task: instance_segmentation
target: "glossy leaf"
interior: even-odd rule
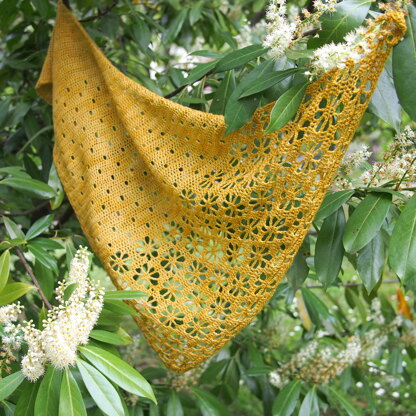
[[[322,28],[319,33],[319,38],[313,38],[309,40],[308,45],[311,48],[316,48],[321,46],[326,43],[333,42],[342,42],[345,35],[357,27],[361,25],[366,17],[371,5],[371,0],[344,0],[335,6],[336,11],[333,13],[324,13],[320,19],[322,22]]]
[[[218,61],[216,60],[212,60],[212,61],[205,63],[203,63],[199,64],[192,69],[189,74],[187,78],[185,78],[182,85],[186,85],[191,84],[195,82],[200,79],[213,69],[216,65]]]
[[[28,244],[28,248],[31,253],[35,256],[36,260],[43,264],[45,267],[53,271],[57,274],[58,270],[57,266],[56,259],[39,245],[35,243],[37,242],[32,241],[32,242]]]
[[[188,11],[188,9],[184,8],[173,18],[166,32],[163,33],[163,41],[167,44],[174,40],[180,32],[183,25],[187,17]]]
[[[53,188],[43,182],[39,181],[35,179],[29,178],[10,177],[4,179],[0,181],[0,185],[6,185],[20,191],[22,191],[29,196],[38,198],[43,199],[49,199],[54,198],[56,194]]]
[[[296,407],[301,389],[301,384],[299,380],[293,380],[281,389],[275,400],[273,404],[272,413],[273,416],[288,416],[292,415]]]
[[[34,412],[34,416],[42,416],[46,415],[51,416],[57,416],[59,411],[60,394],[61,386],[62,372],[54,367],[53,366],[49,366],[42,380],[41,380],[35,403]]]
[[[16,239],[16,238],[24,240],[25,239],[25,235],[24,234],[15,222],[14,222],[10,219],[4,216],[2,218],[7,232],[10,238],[12,239]]]
[[[384,193],[369,193],[364,199],[356,208],[348,220],[343,239],[344,246],[346,251],[352,253],[358,251],[371,241],[380,229],[384,221],[391,206],[392,195]]]
[[[411,116],[413,120],[416,120],[416,96],[414,92],[416,89],[416,7],[413,5],[408,5],[409,14],[406,18],[407,31],[403,40],[397,44],[393,50],[393,75],[395,87],[401,104],[405,111]]]
[[[331,192],[326,194],[326,195],[315,218],[315,221],[327,218],[329,216],[339,209],[339,208],[351,198],[354,193],[354,190],[344,190],[346,191]]]
[[[406,204],[397,221],[392,234],[389,244],[389,262],[392,268],[397,275],[406,282],[416,278],[416,193]]]
[[[300,288],[307,277],[309,272],[309,268],[306,261],[305,257],[302,252],[301,248],[295,256],[293,261],[290,267],[286,273],[286,277],[288,281],[291,285],[294,291]]]
[[[267,74],[260,77],[253,81],[250,85],[245,88],[240,96],[242,98],[256,94],[265,90],[273,86],[283,80],[291,76],[296,73],[304,70],[304,68],[294,68],[281,71],[276,71],[271,74]]]
[[[274,105],[270,115],[270,123],[265,133],[270,133],[283,127],[294,117],[302,101],[308,83],[300,83],[293,86],[280,96]]]
[[[173,390],[172,390],[169,395],[169,399],[168,399],[166,416],[184,416],[184,411],[181,402],[177,393]]]
[[[315,268],[318,279],[322,282],[325,287],[330,286],[335,280],[337,278],[340,271],[344,254],[344,248],[342,242],[342,238],[345,226],[345,215],[342,207],[325,219],[318,235],[315,248]]]
[[[4,400],[5,399],[11,395],[20,385],[23,382],[24,378],[22,371],[17,371],[1,379],[0,380],[0,401]]]
[[[271,59],[263,62],[254,69],[239,83],[227,102],[224,115],[226,124],[226,135],[227,135],[239,129],[250,120],[254,112],[260,103],[260,95],[257,95],[239,99],[242,91],[259,77],[261,77],[265,74],[274,72],[274,63]]]
[[[0,306],[3,306],[9,303],[13,302],[24,295],[31,290],[35,289],[35,287],[29,284],[21,282],[14,282],[6,285],[3,290],[0,294]]]
[[[341,408],[345,410],[349,416],[360,416],[362,413],[356,407],[355,408],[351,402],[350,397],[345,396],[344,394],[334,388],[328,387],[328,391],[327,396],[332,400],[337,403],[341,406]]]
[[[309,315],[313,323],[318,326],[322,323],[322,320],[331,321],[332,317],[327,307],[318,296],[309,289],[305,288],[302,288],[301,291],[304,302]]]
[[[375,237],[365,246],[358,252],[357,269],[361,279],[368,293],[371,292],[381,278],[384,266],[385,255],[384,242],[381,233],[377,233]]]
[[[52,223],[54,216],[53,214],[50,214],[39,219],[31,226],[26,234],[25,238],[26,240],[30,240],[36,237],[44,232]]]
[[[38,390],[40,383],[38,382],[29,382],[26,379],[22,385],[22,389],[19,395],[16,405],[15,412],[14,416],[34,416],[34,408]]]
[[[5,250],[0,257],[0,293],[2,292],[8,281],[10,269],[10,252],[9,250]]]
[[[92,398],[93,398],[98,407],[108,416],[124,416],[123,406],[119,395],[111,383],[94,367],[77,357],[77,366],[80,372],[85,385]]]
[[[256,58],[265,54],[269,50],[261,45],[251,45],[235,51],[234,51],[220,59],[217,64],[215,68],[215,72],[221,72],[230,70],[243,65]]]
[[[95,329],[90,332],[90,338],[109,344],[114,345],[127,345],[132,343],[133,341],[132,340],[127,334],[123,336],[117,333],[103,330]]]
[[[147,293],[141,291],[129,290],[123,290],[121,291],[106,291],[104,298],[106,300],[127,300],[131,299],[134,300],[140,298],[144,298],[148,296]]]
[[[392,63],[389,59],[378,80],[377,84],[368,107],[369,111],[399,131],[401,119],[401,107],[394,84],[392,72]]]
[[[83,355],[97,368],[113,382],[125,390],[136,395],[147,398],[156,403],[156,399],[150,385],[144,377],[132,367],[122,360],[114,355],[100,348],[89,346],[79,347],[79,349]]]
[[[87,416],[87,413],[81,392],[76,381],[68,368],[63,371],[62,381],[60,388],[59,411],[59,416]]]
[[[223,79],[219,85],[212,99],[212,102],[210,108],[210,112],[216,114],[224,114],[226,105],[228,99],[231,95],[236,86],[234,71],[230,70],[231,71],[227,71]]]
[[[194,387],[193,386],[192,391],[197,402],[202,416],[225,416],[229,415],[229,412],[215,396],[208,392],[200,388]]]
[[[298,416],[319,416],[320,412],[319,409],[318,398],[316,392],[316,386],[314,386],[307,394],[302,402]]]

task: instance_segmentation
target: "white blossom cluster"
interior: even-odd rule
[[[271,49],[269,53],[271,57],[277,59],[284,55],[285,51],[293,47],[296,43],[302,39],[302,35],[307,31],[319,26],[319,17],[324,13],[330,13],[335,11],[337,0],[314,0],[315,13],[311,13],[306,9],[302,9],[303,19],[299,14],[299,8],[293,4],[287,7],[286,0],[271,0],[267,9],[266,15],[268,32],[263,43],[265,47],[270,47]]]
[[[23,372],[27,379],[34,381],[43,375],[45,366],[49,362],[59,370],[75,363],[77,347],[88,342],[89,335],[97,321],[103,306],[104,290],[90,280],[88,276],[90,262],[89,258],[90,254],[86,248],[80,247],[71,262],[68,278],[58,284],[56,299],[59,305],[49,310],[47,317],[43,322],[43,330],[36,329],[32,321],[14,324],[22,310],[20,304],[0,308],[0,323],[7,324],[3,331],[8,335],[2,339],[3,343],[15,349],[19,348],[23,341],[27,344],[28,350],[21,363]],[[65,299],[65,289],[72,284],[77,285],[67,301]]]
[[[273,58],[277,59],[281,57],[284,53],[292,44],[297,30],[297,26],[296,22],[291,22],[286,18],[287,12],[286,0],[271,0],[267,9],[266,16],[268,23],[268,33],[263,43],[265,47],[270,47],[271,49],[269,53]]]
[[[338,43],[331,42],[322,46],[314,51],[313,57],[311,63],[312,67],[311,71],[307,71],[305,74],[310,76],[313,79],[335,68],[344,69],[348,61],[359,62],[369,51],[372,40],[372,36],[365,36],[367,32],[364,27],[360,27],[345,35],[344,42]]]
[[[317,384],[327,384],[330,380],[339,375],[348,367],[354,365],[367,365],[371,366],[371,360],[379,354],[381,348],[388,340],[388,334],[403,324],[403,317],[399,315],[390,323],[370,330],[361,336],[357,335],[350,337],[342,348],[338,348],[334,345],[324,346],[320,340],[315,339],[302,348],[286,363],[269,374],[269,379],[271,384],[279,388],[284,386],[292,379],[296,378]],[[377,310],[380,306],[374,301],[373,309]],[[380,316],[376,317],[372,320],[381,322]]]
[[[334,190],[349,189],[353,189],[370,186],[376,187],[388,184],[395,186],[395,190],[401,191],[410,198],[414,193],[410,190],[415,187],[416,181],[416,135],[414,130],[410,126],[406,126],[403,131],[397,134],[393,142],[386,153],[384,153],[382,160],[371,164],[367,161],[371,157],[371,153],[366,146],[355,152],[350,152],[344,159],[342,163],[338,174],[334,181],[333,186]],[[355,170],[365,165],[368,167],[362,172],[356,173]]]

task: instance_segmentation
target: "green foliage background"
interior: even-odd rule
[[[130,317],[133,312],[114,294],[107,297],[104,311],[87,347],[81,348],[78,366],[62,372],[49,368],[43,380],[33,383],[23,381],[18,363],[1,360],[0,413],[6,415],[118,415],[181,416],[185,414],[209,416],[236,415],[416,415],[415,340],[404,336],[412,332],[413,292],[416,286],[416,196],[409,200],[397,190],[397,180],[377,188],[363,188],[329,193],[287,277],[258,318],[218,354],[201,368],[183,375],[177,375],[165,369],[140,336]],[[313,48],[341,37],[377,8],[367,0],[346,0],[334,18],[344,22],[341,32],[323,31],[319,40],[308,44],[309,50],[292,53],[276,62],[269,59],[254,28],[268,6],[264,0],[222,1],[129,1],[71,0],[71,7],[93,38],[120,70],[154,92],[196,109],[225,115],[229,133],[248,121],[257,107],[276,100],[301,80],[305,59]],[[0,208],[3,219],[0,229],[0,306],[19,300],[26,306],[27,318],[40,325],[45,309],[18,254],[23,252],[48,300],[53,302],[53,289],[66,272],[77,245],[87,244],[59,181],[52,161],[53,131],[50,107],[37,97],[34,87],[46,53],[54,20],[56,3],[48,0],[0,0]],[[355,139],[385,150],[397,130],[416,119],[416,8],[409,5],[408,34],[394,50]],[[400,312],[407,316],[402,326],[389,330],[388,341],[370,362],[354,363],[326,384],[306,378],[307,371],[295,374],[288,384],[279,389],[270,383],[268,373],[289,361],[292,356],[325,330],[324,343],[342,351],[350,337],[389,326]],[[148,386],[130,366],[124,378],[117,374],[118,357],[134,366],[152,385],[159,405],[153,404],[151,391],[133,394],[134,388]],[[111,290],[111,284],[96,258],[91,273]],[[104,369],[94,354],[94,348],[105,350],[114,365]],[[375,322],[370,301],[379,297],[384,323]],[[235,39],[249,27],[253,45],[242,48]],[[200,63],[189,65],[185,54],[177,58],[178,51],[192,52]],[[407,296],[398,303],[391,297],[400,286]],[[287,121],[297,108],[286,110],[288,119],[272,119],[276,126]],[[123,401],[122,410],[107,404],[119,398]],[[310,8],[310,2],[301,0],[292,4]],[[275,114],[287,109],[283,99]],[[393,285],[382,284],[398,278],[402,281]],[[47,410],[42,406],[46,397],[50,398]]]

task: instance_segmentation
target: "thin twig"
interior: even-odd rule
[[[350,283],[345,283],[337,285],[336,287],[352,287],[363,286],[363,283],[357,282],[348,282]],[[324,289],[324,286],[322,285],[307,285],[306,288],[311,289]],[[391,284],[400,283],[400,281],[395,279],[396,280],[387,280],[381,282],[384,284]]]
[[[117,5],[118,1],[119,0],[113,0],[113,2],[110,6],[106,6],[105,8],[99,10],[97,15],[91,16],[87,18],[81,19],[80,22],[85,23],[83,22],[88,22],[96,20],[106,15],[107,14]]]
[[[51,305],[40,287],[39,283],[33,271],[28,263],[25,258],[22,251],[19,248],[15,247],[15,250],[17,253],[26,270],[38,291],[41,298],[48,310],[52,309],[52,305]]]
[[[39,204],[35,207],[21,212],[13,213],[8,213],[7,211],[1,210],[0,211],[0,215],[8,217],[12,217],[23,216],[28,215],[37,211],[43,208],[49,204],[49,201],[43,201],[43,202]]]
[[[186,84],[180,87],[179,87],[170,93],[164,96],[164,98],[170,98],[176,95],[182,91],[185,88],[192,85],[197,82],[201,80],[205,77],[212,74],[214,71],[214,69],[212,69],[198,79],[192,82],[193,83]]]

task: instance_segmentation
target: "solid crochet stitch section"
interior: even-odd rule
[[[350,62],[345,69],[332,71],[309,86],[294,120],[273,134],[264,135],[269,119],[270,105],[258,110],[251,121],[237,132],[225,137],[224,117],[187,108],[156,95],[125,76],[109,62],[68,10],[61,3],[47,58],[37,87],[39,94],[52,104],[55,132],[54,162],[71,204],[93,249],[119,289],[146,291],[148,298],[130,302],[138,311],[137,322],[149,342],[170,369],[182,372],[195,367],[219,350],[260,312],[285,274],[302,242],[319,207],[366,107],[391,48],[403,35],[405,27],[401,13],[389,13],[379,18],[384,28],[371,53],[358,64]]]

